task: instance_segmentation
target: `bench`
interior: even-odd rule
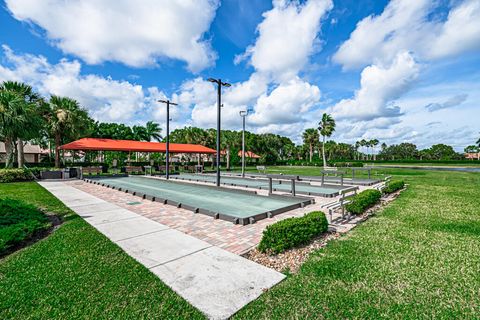
[[[389,181],[390,181],[391,177],[392,176],[389,176],[385,177],[384,181],[380,183],[376,186],[374,188],[379,191],[382,192],[383,190],[386,186]]]
[[[266,173],[266,166],[256,166],[257,171],[264,174]]]
[[[125,172],[128,174],[137,173],[137,174],[139,173],[143,173],[143,168],[140,166],[126,166],[125,168]]]
[[[345,206],[349,203],[351,202],[351,198],[355,196],[357,193],[358,187],[349,187],[351,188],[347,188],[340,191],[340,197],[337,201],[331,202],[321,206],[321,208],[323,208],[327,209],[330,216],[330,222],[334,221],[333,220],[333,212],[338,209],[341,208],[342,212],[342,219],[346,218],[345,217]]]
[[[98,175],[102,173],[103,171],[101,166],[97,166],[93,167],[94,166],[90,167],[82,167],[81,172],[82,172],[82,176],[85,175],[89,175],[96,174]]]

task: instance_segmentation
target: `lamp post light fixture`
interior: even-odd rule
[[[158,100],[158,102],[165,103],[167,107],[166,120],[166,168],[166,178],[168,181],[169,177],[169,132],[170,112],[170,105],[174,105],[175,106],[179,104],[174,103],[167,99],[168,100]]]
[[[209,78],[208,81],[212,82],[217,84],[217,126],[216,149],[216,186],[219,187],[220,185],[220,142],[221,120],[221,109],[222,105],[221,100],[221,88],[222,86],[226,87],[230,87],[232,85],[231,84],[224,82],[223,82],[219,79]]]
[[[249,110],[243,110],[239,112],[239,113],[242,118],[242,129],[243,127],[242,134],[242,176],[244,179],[245,175],[245,119],[249,112]]]

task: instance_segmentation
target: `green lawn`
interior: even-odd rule
[[[324,249],[311,256],[299,272],[271,290],[237,314],[236,319],[289,318],[315,319],[322,318],[401,318],[405,319],[422,318],[478,318],[480,309],[480,174],[393,169],[388,173],[404,177],[410,185],[406,191],[383,211],[340,240],[332,242]],[[300,169],[296,168],[291,171],[297,174],[310,174],[317,169],[308,168]]]
[[[385,169],[386,174],[404,178],[409,185],[408,189],[382,212],[361,225],[345,236],[312,255],[297,274],[291,275],[284,281],[241,310],[235,317],[239,319],[400,318],[477,318],[480,310],[480,174],[399,169]],[[202,318],[201,314],[169,289],[153,275],[75,215],[68,215],[68,210],[34,182],[18,184],[0,184],[0,196],[8,195],[28,199],[33,203],[70,218],[51,236],[0,261],[0,319],[53,318],[110,318],[133,319],[142,318],[181,319]],[[270,171],[310,175],[319,173],[319,168],[287,168],[271,167]]]
[[[143,318],[147,319],[160,318],[167,319],[204,318],[199,312],[171,290],[154,275],[76,215],[72,214],[64,205],[36,183],[22,183],[0,184],[0,197],[19,198],[65,217],[67,221],[49,237],[31,246],[0,260],[0,319],[136,319]]]

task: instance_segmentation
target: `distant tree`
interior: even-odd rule
[[[363,139],[361,140],[360,141],[360,146],[363,147],[368,147],[368,142],[364,139]],[[365,155],[363,155],[363,159],[365,159]],[[367,149],[367,155],[368,153],[368,148]]]
[[[376,160],[375,147],[379,144],[379,140],[377,139],[372,139],[371,141],[370,139],[370,144],[372,148],[373,159],[374,161]]]
[[[162,129],[160,128],[159,124],[152,121],[148,121],[145,126],[146,132],[146,136],[148,141],[156,140],[157,141],[161,141],[162,139],[161,133]]]
[[[335,130],[335,125],[336,127],[335,121],[332,116],[326,113],[323,113],[321,121],[319,123],[318,129],[323,138],[322,151],[322,156],[324,169],[327,166],[325,152],[325,147],[326,137],[330,137],[333,133]]]
[[[354,146],[355,150],[354,160],[359,160],[359,153],[358,149],[359,149],[361,145],[360,141],[356,141]]]
[[[430,159],[435,160],[449,160],[457,158],[457,154],[454,150],[452,146],[447,145],[443,144],[435,144],[437,145],[433,145],[428,149],[426,151],[429,156]]]
[[[313,154],[313,148],[318,144],[319,140],[319,136],[318,131],[312,128],[310,128],[305,130],[302,136],[303,138],[304,144],[308,145],[309,147],[309,161],[312,162]]]
[[[480,148],[478,146],[474,145],[469,145],[471,146],[467,146],[464,150],[465,153],[475,153],[479,152]]]
[[[8,169],[13,166],[14,146],[15,141],[19,134],[25,130],[25,113],[23,107],[23,99],[15,93],[7,90],[0,90],[0,138],[5,144],[6,154],[5,165]]]
[[[49,127],[50,138],[54,141],[55,147],[55,166],[60,168],[60,157],[59,148],[61,144],[88,135],[91,131],[93,126],[93,122],[89,116],[87,111],[81,107],[76,100],[67,97],[51,96],[49,103],[49,108],[48,112],[45,116]]]
[[[12,81],[4,81],[0,87],[0,90],[7,90],[15,93],[22,99],[22,103],[21,107],[23,110],[24,117],[23,122],[24,123],[22,131],[18,133],[16,140],[17,151],[17,159],[18,167],[22,168],[24,164],[24,140],[30,140],[36,138],[43,124],[42,118],[38,112],[40,110],[36,107],[41,103],[40,95],[35,92],[32,87],[24,83]]]

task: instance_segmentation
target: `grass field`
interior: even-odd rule
[[[271,290],[237,314],[237,319],[288,318],[316,319],[321,318],[401,318],[405,319],[416,318],[476,318],[480,313],[480,190],[480,174],[392,169],[387,173],[404,178],[410,185],[406,191],[383,211],[338,241],[331,242],[327,247],[311,256],[299,272]],[[297,174],[311,174],[318,169],[296,168],[289,172]]]
[[[199,312],[171,290],[154,275],[76,215],[71,212],[59,201],[36,183],[23,183],[0,184],[0,197],[20,198],[61,216],[67,220],[49,237],[0,260],[0,319],[152,319],[156,318],[171,319],[187,319],[204,318]]]
[[[338,240],[312,255],[297,274],[291,275],[284,281],[241,310],[235,317],[239,319],[400,318],[477,318],[480,310],[480,174],[399,169],[385,169],[384,173],[403,178],[409,185],[406,191],[383,211]],[[0,196],[8,195],[23,198],[66,217],[67,221],[51,236],[0,261],[0,319],[55,318],[59,319],[94,318],[116,318],[129,319],[146,318],[179,319],[203,318],[200,313],[166,287],[163,283],[75,215],[71,214],[63,205],[35,183],[0,184]],[[309,175],[318,174],[320,168],[301,168],[271,167],[270,171]]]

